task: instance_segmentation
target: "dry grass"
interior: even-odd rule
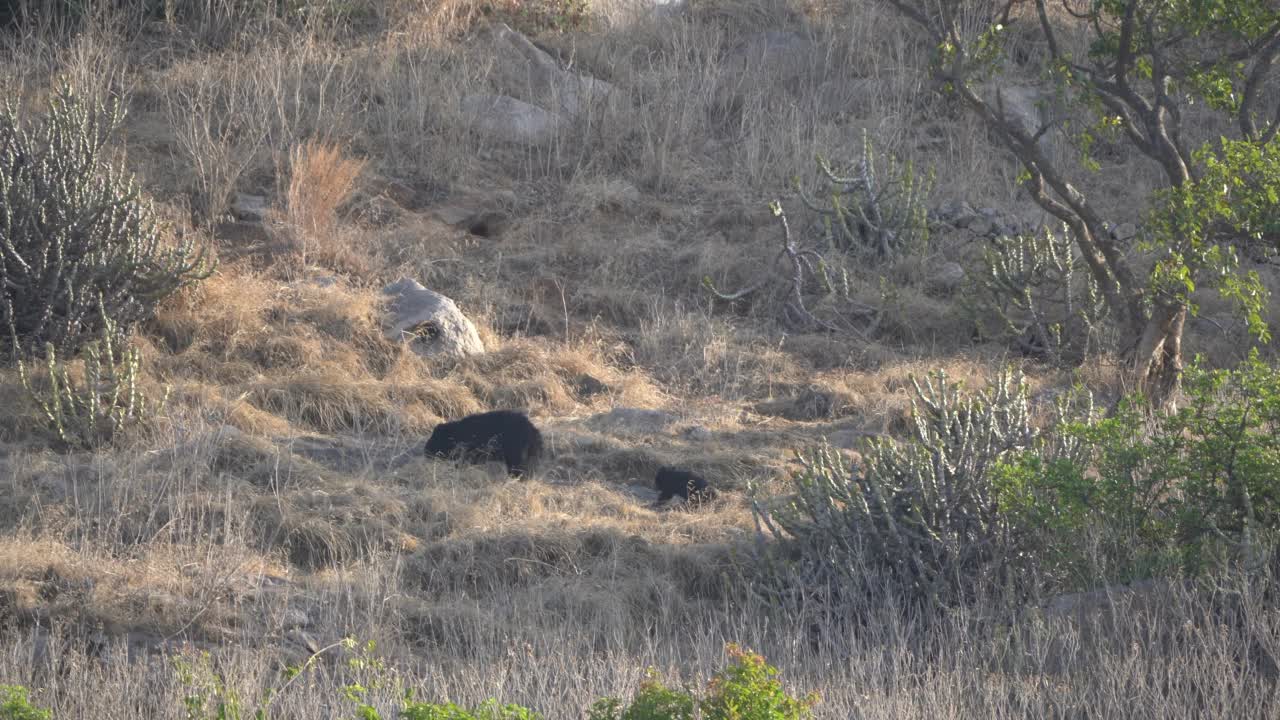
[[[183,689],[170,665],[148,654],[210,649],[228,682],[249,699],[278,683],[278,667],[348,635],[374,641],[423,697],[475,702],[493,695],[569,718],[600,695],[634,691],[648,665],[693,683],[707,678],[731,640],[760,649],[798,689],[821,691],[820,717],[1265,717],[1273,682],[1261,657],[1280,654],[1275,606],[1245,593],[1238,613],[1223,615],[1221,598],[1178,589],[1099,634],[1085,632],[1094,619],[1030,614],[1001,625],[980,605],[930,625],[895,611],[893,598],[824,615],[818,602],[783,611],[760,587],[747,489],[782,492],[795,448],[824,438],[850,452],[863,436],[904,431],[911,375],[939,368],[975,387],[1007,360],[1005,348],[972,343],[973,322],[957,297],[934,294],[927,277],[941,261],[972,265],[981,250],[967,236],[938,233],[926,251],[890,264],[851,266],[854,299],[886,307],[881,329],[871,341],[784,326],[772,301],[713,302],[701,281],[739,288],[774,273],[779,231],[765,203],[780,196],[798,232],[814,226],[787,190],[792,177],[814,180],[814,154],[850,162],[869,128],[881,153],[937,168],[936,205],[953,199],[1025,211],[1012,182],[1016,169],[974,120],[943,103],[919,68],[930,51],[873,3],[693,0],[685,14],[659,14],[624,0],[595,4],[587,29],[535,37],[566,64],[615,88],[539,144],[500,143],[475,131],[457,109],[466,95],[495,92],[518,69],[471,33],[508,4],[481,0],[351,2],[353,17],[265,18],[230,0],[209,0],[149,26],[103,11],[77,33],[5,34],[0,42],[0,88],[37,106],[56,75],[69,74],[87,94],[124,93],[130,113],[119,147],[171,226],[211,237],[224,261],[217,275],[169,302],[139,334],[149,382],[172,384],[174,395],[154,434],[128,447],[83,456],[44,450],[10,371],[0,375],[0,618],[5,621],[0,681],[27,684],[61,717],[178,716]],[[521,483],[495,469],[424,459],[420,442],[437,422],[500,406],[526,409],[545,432],[551,460]],[[450,297],[475,321],[488,352],[456,363],[423,360],[383,337],[381,286],[404,275]],[[341,716],[342,653],[335,651],[272,705],[284,717]],[[700,510],[650,508],[654,470],[672,462],[697,469],[726,491],[724,501]],[[1224,308],[1209,301],[1187,340],[1228,352],[1241,346]],[[1099,181],[1122,218],[1149,169],[1116,161]],[[447,224],[442,211],[473,200],[503,220],[484,234]],[[227,217],[233,192],[264,195],[276,212],[262,226]],[[742,51],[766,31],[795,32],[797,50],[779,63]],[[1102,357],[1079,375],[1106,396],[1120,392]],[[651,411],[654,427],[618,424],[604,414],[617,407]],[[1073,379],[1031,367],[1037,397]]]
[[[365,258],[350,243],[351,237],[339,233],[337,211],[350,195],[365,165],[365,161],[347,157],[337,145],[314,139],[294,148],[290,155],[283,221],[303,266],[310,263],[340,271],[364,271]]]

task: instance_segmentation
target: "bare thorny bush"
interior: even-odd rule
[[[933,183],[932,171],[918,177],[911,163],[890,162],[886,173],[879,173],[870,135],[864,130],[862,156],[847,176],[839,174],[819,155],[817,162],[824,194],[811,198],[798,179],[792,179],[803,205],[821,218],[824,246],[815,247],[812,238],[797,239],[780,201],[775,200],[768,206],[781,227],[782,247],[771,263],[785,262],[790,268],[784,280],[768,275],[752,285],[730,292],[718,290],[710,277],[704,277],[703,286],[717,299],[731,302],[744,299],[775,286],[775,294],[782,295],[782,319],[789,327],[852,334],[866,341],[875,335],[884,309],[857,301],[851,284],[867,282],[870,274],[856,270],[861,265],[879,267],[906,254],[925,252],[928,240],[927,204]],[[811,296],[815,285],[826,317],[816,315],[805,296]]]

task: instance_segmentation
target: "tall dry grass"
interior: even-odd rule
[[[367,162],[347,156],[337,144],[312,139],[294,148],[290,154],[287,172],[288,184],[284,194],[283,223],[297,252],[299,262],[305,267],[309,262],[336,269],[360,269],[365,260],[350,243],[351,237],[342,235],[338,223],[337,210],[349,197]]]
[[[1169,590],[1149,604],[1081,617],[1033,612],[997,620],[996,603],[962,609],[936,623],[903,612],[898,597],[825,607],[818,587],[789,607],[763,591],[746,491],[781,492],[793,448],[826,436],[847,449],[857,437],[903,429],[910,374],[941,366],[976,385],[1001,357],[1001,348],[973,347],[957,300],[928,293],[922,279],[936,263],[978,252],[968,238],[939,237],[926,255],[857,270],[858,298],[886,305],[885,330],[871,342],[780,327],[768,306],[714,303],[701,284],[748,285],[770,273],[780,236],[763,203],[787,195],[791,177],[812,180],[816,153],[840,163],[856,159],[864,127],[882,152],[937,167],[938,197],[1015,208],[1014,167],[974,122],[939,99],[920,68],[929,50],[874,4],[762,0],[693,2],[687,12],[661,15],[621,0],[602,7],[588,31],[539,37],[571,67],[611,83],[615,91],[537,145],[503,143],[475,132],[457,112],[463,96],[494,91],[504,58],[469,34],[491,3],[474,0],[363,2],[359,21],[320,12],[301,19],[249,14],[253,4],[214,0],[182,4],[151,25],[103,11],[71,33],[52,28],[0,38],[0,86],[37,104],[54,76],[70,73],[87,93],[124,95],[131,113],[120,147],[174,226],[212,235],[225,261],[218,275],[168,304],[140,336],[150,377],[175,389],[155,437],[94,455],[53,456],[33,441],[8,375],[1,376],[0,619],[4,620],[0,681],[27,684],[61,717],[180,717],[184,689],[165,653],[204,651],[244,699],[281,685],[280,668],[348,635],[374,641],[418,696],[474,703],[492,695],[571,719],[599,695],[634,691],[648,666],[695,683],[719,667],[729,640],[761,650],[799,690],[821,691],[820,717],[1267,717],[1280,629],[1273,601],[1252,591]],[[437,422],[494,407],[525,407],[546,432],[552,461],[528,483],[509,482],[492,469],[425,460],[420,441]],[[420,359],[382,337],[378,286],[406,274],[451,297],[475,320],[490,352],[452,365]],[[341,717],[344,656],[334,649],[271,706],[285,717]],[[726,502],[700,512],[652,510],[652,472],[667,462],[698,468],[728,492]],[[481,238],[440,222],[431,211],[474,193],[510,217],[503,232]],[[234,192],[264,195],[280,213],[276,232],[227,218]],[[616,405],[664,411],[671,424],[660,430],[618,429],[592,418]],[[786,63],[745,52],[764,30],[793,32],[798,50]],[[1037,392],[1069,380],[1045,371],[1033,379]],[[1114,202],[1125,205],[1124,173],[1116,173]],[[394,682],[378,701],[390,717]],[[814,230],[797,208],[795,228]]]
[[[18,452],[5,460],[9,530],[0,546],[6,628],[0,680],[34,687],[37,700],[61,717],[180,717],[186,689],[171,660],[207,651],[224,682],[247,701],[286,683],[282,669],[347,636],[376,641],[379,655],[394,671],[375,694],[387,717],[407,685],[421,698],[475,703],[491,696],[532,706],[551,718],[574,718],[598,696],[633,692],[650,666],[677,682],[702,683],[723,663],[726,642],[743,643],[766,654],[796,691],[822,694],[819,717],[1268,717],[1280,666],[1280,623],[1263,585],[1227,581],[1212,590],[1173,585],[1078,602],[1075,609],[1030,610],[1012,615],[982,603],[930,620],[904,610],[900,599],[870,593],[857,603],[831,605],[812,587],[799,603],[781,604],[752,583],[752,542],[740,529],[746,509],[736,503],[703,512],[655,514],[609,482],[562,485],[495,480],[469,468],[451,469],[416,458],[397,466],[403,447],[363,448],[342,462],[305,439],[271,445],[187,416],[151,454],[119,453],[73,459]],[[371,677],[352,673],[342,648],[329,648],[310,672],[272,702],[280,718],[349,714],[340,688]]]

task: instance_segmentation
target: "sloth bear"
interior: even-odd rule
[[[655,478],[655,486],[660,492],[656,505],[661,505],[669,500],[674,496],[679,495],[692,505],[701,504],[715,499],[718,494],[715,489],[710,487],[704,478],[691,471],[668,466],[659,468]]]
[[[509,410],[499,410],[469,416],[436,426],[425,446],[425,454],[440,457],[460,457],[476,463],[499,459],[505,462],[509,474],[522,478],[530,471],[534,462],[541,457],[543,449],[542,435],[523,412]]]

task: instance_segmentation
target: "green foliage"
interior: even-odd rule
[[[864,466],[858,469],[828,447],[801,452],[802,471],[793,476],[796,492],[789,505],[771,514],[756,510],[777,537],[793,541],[803,563],[852,588],[865,585],[868,569],[877,570],[916,597],[935,602],[959,599],[984,580],[1018,591],[1032,578],[1054,589],[1075,589],[1096,584],[1178,574],[1201,575],[1235,565],[1256,571],[1280,536],[1280,370],[1261,361],[1256,352],[1236,369],[1208,370],[1197,359],[1186,371],[1183,404],[1172,413],[1152,415],[1141,397],[1128,397],[1106,418],[1095,413],[1090,395],[1078,388],[1058,396],[1050,423],[1037,431],[1029,425],[1024,384],[1007,376],[982,394],[966,396],[944,382],[916,388],[915,432],[907,441],[873,440],[863,448]]]
[[[833,248],[842,252],[883,260],[900,256],[910,251],[923,249],[928,240],[927,203],[934,181],[933,169],[918,177],[911,162],[900,165],[891,155],[887,171],[882,176],[877,170],[875,152],[869,136],[864,129],[862,158],[848,176],[839,175],[823,157],[817,158],[827,205],[811,199],[796,180],[796,188],[807,207],[823,215],[827,238]]]
[[[31,704],[28,695],[28,691],[24,686],[8,685],[0,685],[0,720],[48,720],[51,716],[50,711],[39,708]]]
[[[792,477],[796,494],[790,505],[764,519],[779,538],[794,538],[807,560],[825,576],[851,583],[861,582],[865,563],[881,571],[908,593],[931,603],[948,603],[967,596],[979,583],[1011,581],[1024,558],[1006,516],[999,512],[991,470],[1007,454],[1032,446],[1038,436],[1029,419],[1026,384],[1021,377],[1004,371],[989,388],[979,393],[964,393],[939,370],[922,386],[912,377],[916,397],[912,404],[913,434],[908,440],[872,439],[862,449],[864,467],[856,468],[838,453],[826,447],[796,453],[804,469]]]
[[[986,273],[976,285],[974,302],[981,315],[990,313],[999,318],[1008,337],[1016,341],[1024,354],[1041,357],[1055,366],[1078,365],[1097,344],[1101,324],[1106,319],[1107,309],[1094,277],[1083,269],[1083,261],[1067,233],[1054,233],[1046,229],[1039,235],[995,238],[985,251]]]
[[[588,715],[588,720],[692,720],[695,716],[696,701],[690,693],[669,688],[664,684],[656,671],[650,668],[646,678],[641,684],[635,696],[627,707],[623,709],[621,701],[615,698],[602,698],[593,705]]]
[[[143,202],[137,185],[121,166],[108,160],[107,142],[124,117],[118,101],[106,107],[88,102],[63,83],[50,99],[48,111],[31,123],[22,123],[18,109],[8,102],[0,113],[0,325],[10,331],[20,352],[42,349],[50,343],[58,352],[74,351],[84,339],[102,331],[104,318],[110,318],[123,334],[153,313],[158,303],[185,285],[208,276],[213,268],[189,240],[171,248],[162,243],[151,208]]]
[[[1257,274],[1241,271],[1236,254],[1242,249],[1254,255],[1273,253],[1280,227],[1280,166],[1274,145],[1280,124],[1269,89],[1277,79],[1280,38],[1280,6],[1272,0],[1101,0],[1068,4],[1069,23],[1047,3],[1004,3],[1004,12],[978,0],[920,3],[913,0],[880,0],[918,28],[936,50],[932,70],[949,92],[985,122],[1022,164],[1019,181],[1043,210],[1065,221],[1120,331],[1137,340],[1124,351],[1134,387],[1144,390],[1153,404],[1165,408],[1177,391],[1181,364],[1181,336],[1197,290],[1215,289],[1239,304],[1251,331],[1262,341],[1270,336],[1263,316],[1267,293]],[[1090,154],[1098,133],[1114,134],[1160,169],[1162,187],[1130,202],[1146,215],[1143,237],[1148,253],[1136,258],[1128,241],[1107,234],[1103,208],[1092,199],[1085,172],[1099,165]],[[1035,12],[1019,12],[1019,26],[1035,34],[1034,43],[1048,56],[1044,67],[1065,111],[1041,128],[1028,129],[1016,113],[1007,112],[998,93],[1014,63],[1001,61],[1007,44],[1000,29],[1018,5],[1034,5]],[[1082,167],[1041,145],[1046,134],[1079,130]],[[1185,118],[1196,117],[1196,127],[1219,127],[1235,137],[1198,148]],[[1079,52],[1081,38],[1087,42],[1087,53]],[[1082,119],[1076,109],[1095,114]]]
[[[270,689],[264,693],[263,704],[252,715],[246,710],[238,692],[228,686],[222,676],[213,668],[209,652],[203,652],[192,661],[182,657],[175,657],[172,662],[179,680],[187,690],[182,700],[186,720],[266,720],[266,707],[272,694]]]
[[[802,700],[788,695],[777,678],[778,670],[767,664],[762,656],[732,644],[728,647],[731,663],[710,681],[707,695],[700,703],[703,719],[708,720],[802,720],[811,716],[811,709],[818,699],[814,694]]]
[[[1259,261],[1276,257],[1280,235],[1280,141],[1273,139],[1265,144],[1222,138],[1217,149],[1207,145],[1194,155],[1204,170],[1195,180],[1157,194],[1156,203],[1146,222],[1150,239],[1145,248],[1162,253],[1152,277],[1153,290],[1173,295],[1188,302],[1199,277],[1240,306],[1253,333],[1265,340],[1269,335],[1263,316],[1268,294],[1256,272],[1241,273],[1236,252],[1239,248]]]
[[[1129,398],[1107,419],[1084,418],[1062,425],[1060,436],[1074,440],[1085,453],[1049,459],[1039,448],[1011,458],[997,473],[1001,510],[1036,539],[1033,545],[1048,572],[1065,584],[1088,582],[1098,578],[1125,580],[1169,572],[1202,573],[1230,561],[1255,566],[1262,546],[1280,527],[1280,372],[1253,355],[1234,370],[1206,370],[1197,361],[1188,368],[1184,385],[1185,404],[1172,414],[1153,417],[1142,411],[1140,399]]]
[[[1124,51],[1133,56],[1135,67],[1151,68],[1151,47],[1163,39],[1168,43],[1190,45],[1196,41],[1230,40],[1243,43],[1263,37],[1280,18],[1280,11],[1271,0],[1162,0],[1158,2],[1144,2],[1145,23],[1129,36],[1127,46],[1118,21],[1129,10],[1133,0],[1097,0],[1088,14],[1097,20],[1097,34],[1089,50],[1090,58],[1109,60]],[[1206,66],[1190,57],[1185,58],[1186,63],[1200,71],[1231,75],[1232,58],[1225,56]]]
[[[147,427],[167,402],[168,388],[159,400],[149,398],[139,386],[141,371],[141,353],[121,335],[115,322],[102,312],[99,338],[82,348],[79,364],[61,360],[51,342],[45,348],[45,384],[37,385],[30,376],[25,363],[19,357],[18,366],[23,387],[40,409],[50,431],[65,446],[90,449],[109,444],[131,428]]]
[[[699,701],[689,692],[668,688],[652,669],[630,704],[625,707],[618,698],[603,698],[594,704],[588,714],[588,720],[730,720],[802,720],[811,717],[811,708],[819,700],[816,694],[798,700],[787,693],[778,679],[778,670],[767,664],[762,656],[731,644],[726,647],[731,662],[709,681],[705,695]]]
[[[316,652],[299,667],[287,668],[281,687],[265,689],[255,701],[244,701],[215,668],[209,652],[192,657],[175,657],[171,663],[185,692],[181,700],[185,719],[190,720],[268,720],[272,703],[326,651],[341,646],[354,654],[345,665],[353,680],[340,687],[341,700],[355,703],[354,718],[361,720],[382,720],[383,716],[368,700],[371,690],[394,690],[393,698],[403,698],[396,716],[402,720],[543,720],[542,714],[516,704],[504,704],[492,698],[470,708],[453,703],[416,702],[412,690],[401,691],[400,675],[374,656],[376,647],[372,642],[359,644],[350,637]],[[668,688],[652,669],[629,705],[617,698],[601,698],[584,713],[589,720],[802,720],[811,717],[811,707],[819,701],[815,693],[800,700],[788,694],[780,682],[777,669],[767,664],[762,656],[729,643],[726,649],[731,661],[711,679],[701,700],[691,692]],[[0,686],[0,720],[48,720],[49,713],[30,707],[24,687]]]

